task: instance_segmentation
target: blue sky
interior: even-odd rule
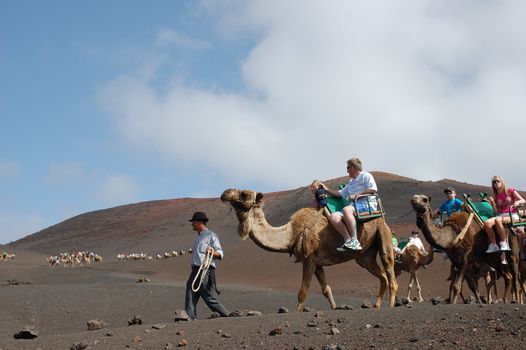
[[[522,130],[526,130],[526,33],[523,29],[526,7],[523,1],[241,1],[54,1],[3,1],[0,8],[0,242],[8,242],[84,212],[140,201],[185,197],[216,197],[229,186],[275,191],[308,185],[313,178],[327,179],[345,175],[345,160],[358,155],[368,170],[386,171],[423,180],[454,179],[487,186],[492,175],[499,174],[513,187],[526,191],[525,161],[512,150],[523,148]]]

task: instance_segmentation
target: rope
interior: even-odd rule
[[[213,257],[213,251],[211,250],[207,250],[205,257],[205,258],[202,262],[196,275],[192,283],[192,290],[193,292],[197,292],[200,288],[205,277],[208,271],[212,261]],[[197,281],[199,276],[200,276],[198,284],[196,288],[195,284]]]
[[[452,245],[455,246],[457,245],[459,241],[463,239],[466,233],[469,228],[474,217],[474,213],[470,213],[466,224],[462,230],[459,234],[454,240]]]

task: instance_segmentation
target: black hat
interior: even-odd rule
[[[411,235],[417,235],[420,233],[417,231],[413,231],[412,230]]]
[[[455,191],[454,187],[450,186],[448,187],[443,191],[444,193],[451,192],[455,192]]]
[[[190,220],[189,220],[190,222],[195,221],[201,221],[205,223],[209,220],[207,216],[204,212],[195,212]]]

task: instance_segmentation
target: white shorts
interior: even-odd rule
[[[520,217],[519,217],[518,213],[512,213],[511,217],[513,222],[518,221],[520,221]],[[510,215],[509,213],[502,213],[504,214],[499,214],[500,217],[508,217],[509,219]]]

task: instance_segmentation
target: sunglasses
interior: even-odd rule
[[[493,180],[492,182],[493,184],[497,183],[501,183],[501,181],[499,180]]]
[[[454,193],[449,191],[444,193],[447,195],[453,194]]]

